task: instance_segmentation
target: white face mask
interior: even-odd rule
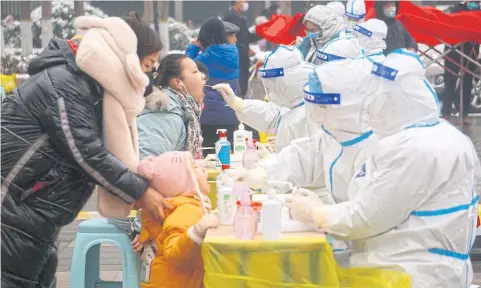
[[[387,7],[386,9],[385,7],[383,11],[385,16],[389,18],[394,18],[396,15],[396,11],[397,13],[396,7]]]
[[[246,2],[247,3],[243,3],[242,10],[243,12],[247,12],[249,8],[249,4]]]

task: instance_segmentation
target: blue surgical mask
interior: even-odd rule
[[[307,32],[307,36],[312,39],[314,39],[318,38],[319,34],[319,32]]]
[[[475,10],[479,9],[479,3],[472,1],[468,2],[466,4],[467,9],[470,10]]]

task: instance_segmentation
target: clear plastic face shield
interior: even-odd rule
[[[259,71],[260,76],[268,99],[277,105],[291,109],[299,106],[303,104],[302,88],[309,74],[313,67],[310,63],[305,63],[302,59],[302,54],[294,47],[281,46],[272,52],[267,58],[263,67]]]
[[[363,23],[354,25],[352,34],[357,38],[358,42],[362,49],[364,51],[368,54],[377,53],[382,53],[386,46],[385,40],[387,32],[387,27],[385,23],[380,20],[376,19],[371,19]]]
[[[391,67],[378,63],[373,63],[372,73],[374,80],[379,82],[377,93],[369,98],[367,102],[367,109],[370,120],[370,124],[374,131],[382,136],[387,136],[429,119],[436,119],[439,114],[439,105],[437,96],[434,90],[424,76],[424,71],[422,64],[419,59],[420,69],[409,73],[400,74],[399,71]]]
[[[309,79],[303,90],[304,94],[304,98],[308,120],[314,122],[316,126],[320,128],[324,124],[327,119],[328,115],[328,107],[332,105],[341,105],[341,95],[334,93],[324,93],[322,90],[322,86],[317,75],[315,71],[312,71],[309,75]]]
[[[353,27],[358,24],[363,23],[365,19],[365,14],[359,15],[346,11],[345,13],[346,19],[346,29],[348,32],[352,32],[353,31]]]

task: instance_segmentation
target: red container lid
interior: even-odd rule
[[[261,209],[262,205],[262,202],[258,201],[251,201],[251,202],[250,206],[255,209]],[[236,201],[237,207],[240,207],[240,200],[238,200]]]

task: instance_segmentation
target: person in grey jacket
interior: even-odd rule
[[[399,1],[381,1],[377,0],[374,5],[375,6],[376,18],[385,22],[388,28],[388,32],[385,41],[387,46],[383,53],[386,55],[392,51],[401,48],[405,48],[414,52],[416,52],[418,48],[417,43],[411,35],[406,29],[403,24],[396,19],[395,18],[399,11]]]
[[[195,156],[201,155],[201,148],[202,140],[199,120],[200,108],[204,95],[204,86],[206,82],[208,73],[207,69],[203,64],[195,62],[183,54],[170,54],[161,61],[159,67],[153,74],[152,79],[154,83],[152,87],[153,92],[146,96],[146,104],[144,109],[137,118],[140,158],[154,157],[169,151],[189,151]],[[141,252],[143,248],[139,236],[141,227],[140,222],[141,214],[139,210],[136,217],[111,220],[117,228],[130,236],[132,240],[132,247],[135,252]]]
[[[145,108],[137,118],[137,124],[139,140],[140,157],[156,156],[169,151],[190,151],[196,159],[200,155],[202,140],[199,119],[201,110],[200,106],[203,101],[206,76],[199,69],[195,62],[183,54],[170,54],[161,61],[158,70],[158,77],[155,84],[161,88],[154,87],[153,92],[147,96]]]

